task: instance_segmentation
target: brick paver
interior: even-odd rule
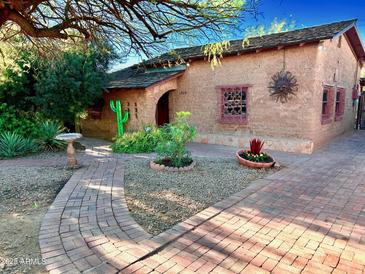
[[[365,133],[357,133],[325,146],[314,154],[264,179],[255,181],[244,190],[212,206],[157,236],[153,237],[144,231],[129,214],[124,195],[123,158],[115,156],[92,162],[87,169],[78,170],[59,194],[44,219],[40,234],[41,251],[50,273],[257,273],[365,273]]]

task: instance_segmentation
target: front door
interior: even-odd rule
[[[156,124],[159,126],[169,123],[169,93],[165,93],[159,100],[157,104],[156,113]]]

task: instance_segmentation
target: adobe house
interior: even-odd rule
[[[109,107],[109,100],[121,99],[124,108],[130,112],[130,118],[126,126],[128,130],[136,130],[147,124],[161,125],[174,119],[174,114],[179,111],[188,111],[192,113],[191,120],[198,128],[197,142],[247,147],[248,140],[254,136],[265,140],[267,148],[276,150],[309,153],[322,144],[337,136],[353,129],[355,121],[355,98],[352,94],[357,93],[361,67],[365,54],[356,26],[356,20],[349,20],[281,33],[250,38],[248,44],[243,47],[242,40],[231,41],[229,49],[224,52],[221,66],[213,70],[202,50],[201,46],[178,49],[147,61],[142,64],[133,66],[114,73],[107,92],[103,94],[104,106],[92,109],[88,118],[82,122],[82,131],[84,135],[111,139],[115,137],[117,128],[114,114]],[[286,97],[281,88],[272,89],[268,87],[277,86],[284,77],[293,93]],[[179,60],[184,60],[184,64],[176,65]]]

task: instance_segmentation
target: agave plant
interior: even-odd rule
[[[261,152],[262,148],[264,144],[264,141],[261,140],[257,138],[253,138],[255,139],[250,140],[250,152],[254,155],[259,155]]]
[[[65,142],[60,140],[56,140],[56,136],[62,133],[65,129],[60,123],[53,121],[44,121],[39,125],[37,133],[37,139],[40,145],[44,150],[49,151],[56,151],[61,149],[65,147]]]
[[[38,145],[31,139],[22,137],[22,136],[14,132],[5,132],[0,134],[0,157],[3,158],[10,158],[23,155],[30,153],[35,152],[39,149]]]

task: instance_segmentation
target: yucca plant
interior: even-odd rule
[[[257,138],[253,138],[255,139],[250,140],[250,150],[251,154],[255,155],[259,155],[261,152],[262,148],[264,144],[264,141],[261,140]]]
[[[0,157],[3,158],[12,158],[17,156],[21,156],[29,153],[36,152],[39,148],[36,142],[35,142],[31,139],[22,137],[22,136],[14,132],[4,132],[0,134]]]
[[[45,121],[41,123],[40,123],[37,130],[37,140],[40,145],[44,150],[49,151],[56,151],[61,149],[65,147],[66,143],[64,141],[58,140],[57,141],[56,136],[62,133],[65,129],[60,123],[53,121]]]

